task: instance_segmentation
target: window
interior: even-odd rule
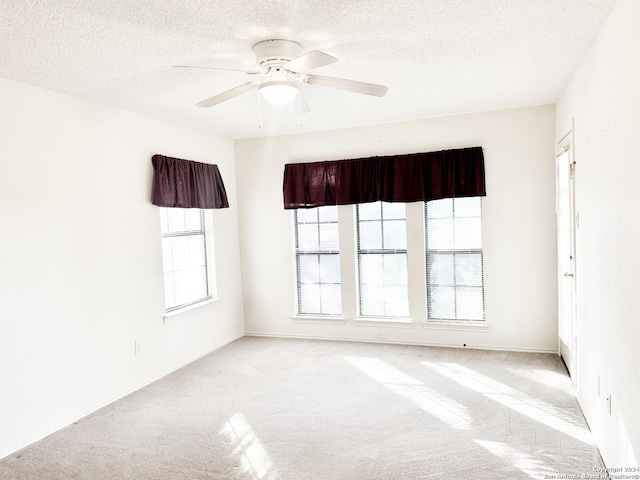
[[[164,273],[165,297],[165,307],[168,312],[203,301],[211,297],[211,286],[209,282],[207,240],[207,235],[204,210],[195,208],[160,208]]]
[[[294,211],[295,245],[297,284],[297,313],[303,315],[341,315],[341,295],[337,206],[325,206],[310,209],[298,209]]]
[[[357,238],[359,281],[359,299],[360,317],[407,317],[409,313],[408,304],[407,274],[406,208],[404,203],[374,202],[376,203],[358,204],[357,209]]]
[[[430,201],[425,203],[428,316],[429,320],[484,321],[483,260],[481,229],[481,196]]]

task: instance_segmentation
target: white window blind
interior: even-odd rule
[[[359,278],[359,299],[360,317],[405,317],[409,316],[407,278],[406,208],[404,203],[375,202],[357,205],[357,239]]]
[[[483,257],[482,242],[481,197],[470,197],[466,198],[444,199],[426,202],[425,206],[428,319],[433,320],[484,321]]]
[[[340,259],[339,254],[337,206],[325,206],[309,209],[300,209],[294,210],[295,243],[297,286],[297,313],[301,315],[341,315]]]
[[[165,307],[167,312],[175,310],[210,298],[209,279],[207,261],[207,240],[204,216],[204,210],[193,208],[186,209],[180,208],[160,208],[162,237],[165,295]]]

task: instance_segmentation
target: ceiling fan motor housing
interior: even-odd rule
[[[253,47],[257,62],[262,68],[268,69],[275,66],[280,66],[299,56],[302,50],[302,46],[296,42],[287,40],[277,39],[272,39],[259,42]]]

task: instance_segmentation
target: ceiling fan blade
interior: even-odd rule
[[[240,85],[224,92],[202,101],[196,104],[196,106],[201,107],[208,108],[223,102],[241,94],[254,88],[259,84],[252,82],[248,82]]]
[[[337,89],[356,93],[370,95],[380,97],[384,96],[388,92],[388,87],[383,85],[369,83],[351,80],[332,77],[313,75],[309,75],[305,81],[310,85],[314,85]]]
[[[327,65],[337,62],[339,60],[332,56],[322,52],[314,50],[300,56],[284,64],[283,68],[292,72],[298,73],[307,71]]]
[[[183,65],[175,65],[171,68],[182,68],[203,69],[218,70],[227,71],[231,71],[240,72],[253,75],[259,74],[262,72],[255,71],[251,71],[239,69],[224,68],[216,67],[199,66]]]

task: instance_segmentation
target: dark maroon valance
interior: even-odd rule
[[[210,209],[225,208],[229,207],[225,188],[220,174],[217,165],[197,162],[164,156],[156,154],[151,158],[154,169],[153,194],[152,203],[158,206],[165,207],[195,208]]]
[[[471,147],[460,149],[423,153],[345,160],[290,164],[285,165],[283,191],[285,209],[306,208],[328,205],[340,205],[364,203],[377,201],[400,202],[426,201],[445,198],[480,196],[486,196],[484,161],[482,147]]]

